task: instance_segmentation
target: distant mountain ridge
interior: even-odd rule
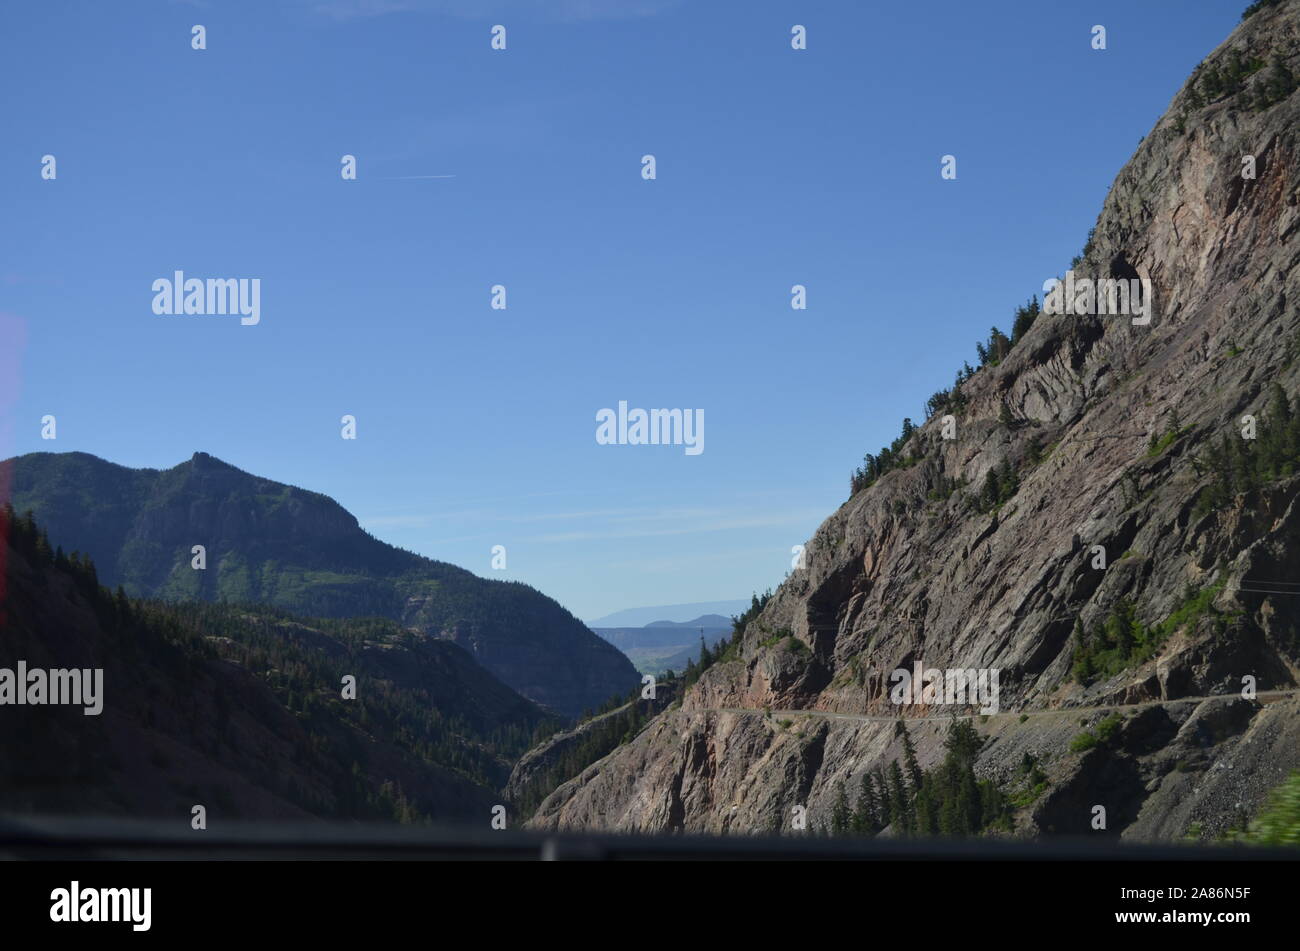
[[[751,605],[748,599],[698,602],[624,609],[602,617],[586,621],[589,627],[616,628],[642,627],[665,622],[672,623],[691,623],[701,615],[714,614],[729,619],[733,615],[739,615]]]
[[[702,627],[707,629],[712,628],[728,627],[731,623],[731,618],[716,614],[706,614],[688,621],[678,622],[664,620],[652,622],[643,626],[647,628],[690,628],[697,629]]]
[[[592,628],[596,633],[625,653],[640,673],[658,676],[668,671],[683,671],[690,660],[699,660],[701,638],[710,647],[730,636],[733,628],[731,619],[711,613],[685,622],[655,621],[642,627]]]
[[[689,622],[657,622],[640,627],[592,628],[595,633],[624,651],[635,648],[654,648],[672,645],[682,646],[691,643],[698,645],[701,633],[710,643],[722,634],[731,634],[732,620],[716,615],[704,615]]]
[[[251,475],[203,452],[168,470],[130,469],[85,453],[31,453],[0,464],[9,468],[12,504],[19,513],[30,509],[52,538],[92,556],[105,584],[124,587],[128,595],[169,599],[262,603],[311,617],[381,616],[462,646],[496,677],[528,698],[570,716],[629,690],[639,679],[630,662],[549,597],[522,583],[483,579],[459,567],[419,556],[382,542],[362,530],[354,516],[325,495]],[[206,569],[191,568],[195,545],[205,547]]]

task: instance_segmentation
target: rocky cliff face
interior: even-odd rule
[[[1155,294],[1152,320],[1136,326],[1127,316],[1041,315],[1000,364],[985,366],[960,387],[960,398],[917,430],[902,452],[915,462],[890,471],[827,518],[807,547],[807,567],[794,572],[745,631],[737,658],[712,666],[676,709],[544,802],[532,823],[545,828],[606,827],[624,830],[767,831],[802,803],[813,817],[829,813],[835,786],[902,755],[892,718],[947,714],[938,706],[898,707],[889,698],[889,672],[914,665],[999,670],[1001,714],[978,724],[986,740],[976,772],[994,780],[1008,777],[1027,751],[1046,764],[1047,792],[1017,811],[1016,824],[1025,833],[1088,831],[1092,805],[1108,805],[1110,835],[1166,837],[1225,829],[1300,762],[1300,704],[1284,694],[1268,704],[1238,698],[1246,676],[1262,690],[1293,688],[1300,670],[1300,480],[1282,476],[1254,484],[1238,478],[1218,505],[1203,501],[1216,476],[1208,460],[1224,438],[1242,440],[1243,416],[1254,416],[1261,440],[1283,423],[1269,407],[1275,382],[1294,400],[1300,389],[1298,95],[1287,89],[1286,70],[1300,76],[1300,0],[1255,12],[1209,57],[1116,178],[1075,275],[1149,280]],[[1101,628],[1130,602],[1143,627],[1161,631],[1156,649],[1088,676],[1077,676],[1080,637]],[[1106,746],[1071,753],[1070,739],[1109,711],[1124,715],[1117,734]],[[942,718],[908,723],[923,769],[942,757]],[[997,507],[978,504],[988,474],[1014,470],[1019,487]],[[882,718],[763,715],[765,707]],[[942,438],[948,412],[956,438]],[[1242,177],[1251,155],[1256,177]]]
[[[678,682],[658,683],[655,697],[630,701],[605,713],[596,715],[580,723],[573,729],[556,733],[530,750],[515,763],[502,794],[507,800],[525,810],[562,781],[578,775],[597,759],[619,744],[621,735],[628,731],[635,732],[642,718],[660,712],[672,704],[678,694]]]
[[[572,717],[632,688],[640,679],[626,656],[594,634],[555,601],[525,584],[484,579],[453,565],[424,558],[383,543],[361,529],[354,516],[327,496],[253,476],[203,452],[167,471],[126,469],[84,453],[34,453],[2,463],[11,469],[12,503],[19,513],[29,509],[59,543],[92,555],[103,581],[136,596],[268,604],[311,617],[388,616],[420,632],[452,641],[470,652],[486,669],[525,697]],[[206,568],[192,568],[194,545],[205,546]]]

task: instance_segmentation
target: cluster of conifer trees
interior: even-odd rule
[[[1241,16],[1241,20],[1244,21],[1256,13],[1264,9],[1280,5],[1285,0],[1255,0],[1250,5],[1246,7]]]
[[[1245,82],[1247,78],[1265,67],[1264,60],[1254,56],[1243,56],[1240,51],[1232,50],[1223,67],[1211,66],[1196,72],[1190,81],[1188,104],[1189,108],[1200,108],[1205,105],[1230,96],[1254,111],[1261,111],[1286,98],[1297,88],[1296,78],[1278,55],[1273,57],[1268,71],[1261,80],[1248,87]]]
[[[738,656],[742,637],[745,627],[758,616],[772,597],[772,592],[769,588],[761,596],[756,593],[751,594],[751,605],[740,614],[731,616],[732,632],[727,640],[718,642],[712,649],[702,641],[698,661],[688,661],[683,676],[684,686],[688,688],[696,682],[704,672],[716,662]]]
[[[1272,383],[1267,409],[1257,424],[1256,439],[1246,439],[1236,432],[1225,433],[1217,440],[1210,440],[1205,450],[1192,460],[1198,475],[1209,474],[1211,480],[1199,495],[1196,511],[1198,516],[1223,507],[1238,494],[1247,492],[1300,471],[1300,417],[1280,385]]]
[[[350,731],[339,731],[339,721],[349,721],[359,729],[357,736],[383,736],[418,760],[454,770],[491,789],[503,784],[508,764],[527,750],[537,736],[558,725],[558,720],[529,715],[522,707],[517,716],[495,722],[469,715],[451,702],[451,696],[435,696],[431,690],[396,684],[373,677],[353,700],[340,700],[341,677],[366,669],[361,656],[367,644],[400,643],[410,635],[397,623],[384,618],[314,619],[310,624],[346,646],[348,654],[342,657],[309,648],[286,634],[286,623],[300,620],[290,613],[263,606],[245,607],[204,602],[144,603],[145,610],[176,619],[179,625],[217,639],[222,656],[259,675],[313,736],[329,739],[342,762],[368,763],[365,748]],[[453,672],[440,685],[449,691],[455,686]]]
[[[702,674],[715,663],[725,659],[733,659],[738,656],[745,627],[759,615],[772,597],[772,592],[770,588],[761,595],[751,594],[751,605],[740,614],[731,616],[732,632],[728,639],[717,642],[712,649],[702,640],[700,654],[697,660],[688,662],[682,676],[683,686],[688,688],[698,681]],[[668,671],[669,676],[673,676],[673,671]]]
[[[102,626],[113,632],[131,620],[132,612],[129,600],[120,585],[114,595],[101,587],[95,566],[91,558],[76,551],[67,557],[61,546],[52,549],[45,530],[37,525],[30,510],[18,517],[11,504],[6,502],[0,510],[0,545],[7,538],[15,550],[27,557],[35,567],[41,569],[53,567],[70,575],[74,579],[76,587],[92,604]]]
[[[1005,460],[998,466],[992,467],[988,472],[981,490],[972,500],[973,507],[981,513],[985,513],[1000,505],[1015,495],[1019,488],[1019,477],[1009,460]]]
[[[267,606],[237,606],[208,602],[169,602],[129,599],[120,586],[114,594],[100,585],[93,560],[75,551],[70,557],[53,547],[30,511],[19,517],[8,503],[0,511],[0,547],[5,542],[36,569],[35,584],[46,587],[60,573],[72,578],[76,592],[94,609],[102,636],[93,641],[95,656],[86,660],[105,667],[116,684],[137,670],[161,670],[184,698],[203,666],[219,658],[235,662],[265,683],[282,706],[296,717],[311,741],[301,753],[329,773],[332,799],[290,785],[276,790],[313,813],[343,818],[424,821],[430,813],[395,781],[374,771],[369,737],[380,736],[415,762],[454,771],[492,790],[503,785],[511,762],[558,724],[527,704],[523,717],[512,714],[493,723],[448,709],[444,698],[376,678],[345,703],[340,696],[341,677],[361,671],[364,645],[410,636],[395,622],[380,618],[312,620],[311,627],[326,633],[347,649],[336,656],[285,634],[301,618]],[[168,711],[172,725],[216,744],[204,752],[220,760],[232,710],[219,692],[214,699],[217,721],[209,723],[197,701]],[[77,757],[79,773],[93,768],[101,779],[104,766],[92,752]],[[250,777],[276,787],[277,777]],[[144,712],[146,726],[153,726],[153,709]],[[86,736],[99,724],[86,717]]]
[[[838,784],[829,823],[814,824],[819,833],[832,835],[873,836],[888,828],[894,836],[971,836],[997,829],[1010,830],[1012,806],[993,781],[977,779],[973,767],[984,741],[969,720],[953,719],[949,725],[943,762],[928,772],[920,769],[912,742],[901,720],[896,725],[896,733],[902,737],[904,749],[903,765],[894,759],[887,768],[862,773],[856,802],[851,806],[845,783]]]
[[[1225,582],[1221,580],[1198,591],[1189,585],[1184,591],[1182,603],[1163,621],[1152,626],[1143,625],[1137,614],[1137,607],[1129,598],[1120,598],[1104,621],[1085,630],[1081,619],[1077,619],[1073,636],[1072,675],[1077,682],[1087,685],[1100,678],[1113,675],[1150,659],[1169,636],[1180,628],[1194,624],[1206,616],[1216,617],[1225,626],[1228,619],[1219,614],[1213,603]]]

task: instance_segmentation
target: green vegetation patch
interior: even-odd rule
[[[1225,584],[1225,579],[1197,591],[1185,592],[1184,602],[1161,623],[1150,627],[1143,625],[1137,617],[1135,604],[1127,598],[1120,599],[1104,622],[1085,632],[1081,621],[1076,622],[1072,660],[1072,676],[1075,681],[1085,685],[1141,664],[1155,655],[1162,643],[1178,629],[1195,624],[1201,617],[1218,614],[1212,603]]]

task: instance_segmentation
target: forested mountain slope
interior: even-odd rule
[[[21,513],[30,509],[53,539],[91,555],[105,583],[140,597],[266,604],[307,616],[354,617],[380,615],[462,646],[499,679],[527,697],[571,717],[631,688],[640,679],[630,662],[553,600],[525,584],[484,579],[454,565],[425,558],[381,542],[361,529],[355,517],[325,495],[253,476],[203,453],[169,470],[129,469],[86,453],[32,453],[0,464],[9,468],[13,507]],[[192,549],[204,545],[207,568],[194,570]]]
[[[0,717],[0,810],[170,817],[188,824],[192,805],[204,805],[211,819],[294,817],[487,822],[514,761],[531,742],[559,726],[544,711],[496,680],[459,647],[381,619],[308,621],[263,608],[133,601],[99,586],[93,563],[54,548],[34,523],[0,510],[0,570],[6,583],[0,620],[0,671],[102,668],[101,713],[87,716],[82,705],[18,705],[9,697]],[[347,676],[354,678],[352,697],[344,696]]]

